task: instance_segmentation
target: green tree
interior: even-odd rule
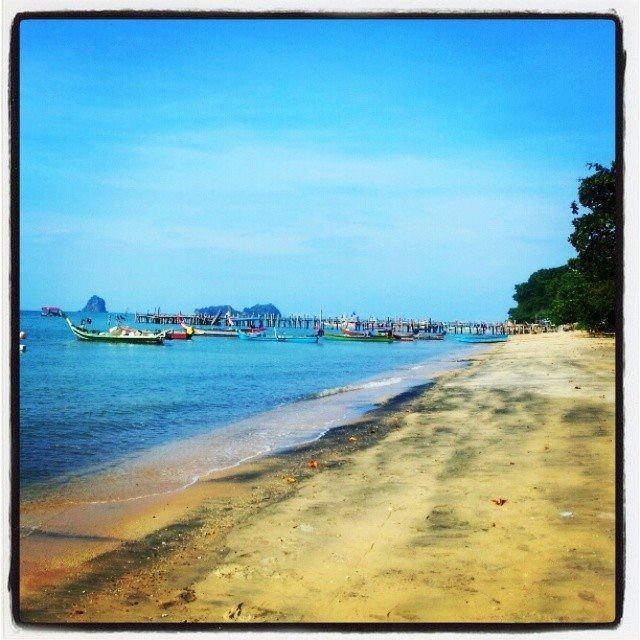
[[[527,282],[515,286],[516,292],[514,296],[518,306],[509,310],[510,317],[517,322],[532,322],[545,316],[557,324],[577,322],[589,329],[610,331],[615,329],[616,265],[616,179],[615,162],[608,168],[599,164],[591,163],[586,166],[593,171],[592,175],[580,180],[578,199],[580,206],[574,201],[570,206],[574,216],[572,223],[574,230],[568,239],[576,250],[577,256],[569,260],[566,266],[549,269],[542,269],[532,274]]]
[[[616,227],[615,204],[616,185],[615,164],[613,162],[610,169],[598,164],[587,164],[588,168],[595,169],[595,174],[581,180],[579,191],[579,202],[586,211],[581,211],[575,201],[571,204],[572,212],[576,216],[572,223],[575,231],[569,236],[569,241],[576,249],[578,256],[573,266],[586,277],[587,281],[598,282],[615,279],[615,247]]]
[[[567,265],[559,267],[538,270],[530,276],[527,282],[515,285],[516,292],[513,297],[519,305],[509,310],[509,318],[518,323],[526,322],[531,323],[546,318],[551,318],[552,305],[564,278],[572,269]]]
[[[614,316],[615,282],[610,280],[595,282],[588,281],[583,274],[574,269],[570,269],[563,278],[558,289],[557,294],[550,307],[549,318],[556,324],[561,324],[577,322],[586,328],[596,330],[614,330]]]
[[[554,310],[566,316],[570,312],[575,314],[574,321],[580,322],[590,329],[599,330],[615,330],[616,228],[616,179],[615,162],[609,168],[591,162],[588,167],[594,170],[593,174],[581,180],[578,193],[581,210],[575,200],[570,207],[575,217],[572,222],[574,230],[568,239],[577,251],[578,256],[567,263],[574,273],[559,293],[559,298],[564,294],[571,303],[564,303],[562,299],[555,301]]]

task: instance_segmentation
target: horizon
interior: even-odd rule
[[[609,19],[426,19],[391,19],[26,19],[20,23],[20,308],[37,311],[44,305],[81,309],[92,294],[104,298],[108,309],[181,311],[223,303],[242,308],[268,300],[286,315],[347,314],[455,319],[506,320],[516,286],[536,271],[563,265],[575,254],[567,239],[572,230],[571,204],[591,161],[608,166],[615,157],[615,23]]]
[[[281,310],[278,305],[270,302],[264,302],[242,307],[242,309],[226,304],[222,305],[214,304],[195,308],[187,311],[172,309],[159,309],[160,315],[171,315],[176,314],[186,316],[197,315],[195,310],[210,307],[230,307],[241,314],[246,309],[256,306],[274,305],[280,312],[280,317],[286,318],[291,317],[316,318],[330,319],[356,316],[363,321],[373,318],[377,320],[395,319],[400,318],[406,320],[420,321],[429,320],[435,323],[450,323],[459,322],[463,323],[486,322],[490,324],[495,323],[507,323],[508,315],[503,318],[491,318],[479,317],[460,318],[446,317],[438,318],[424,314],[413,316],[401,313],[378,315],[371,313],[339,313],[322,310],[314,312],[304,311],[293,313]],[[40,314],[43,308],[58,308],[68,314],[81,313],[93,314],[98,313],[110,315],[118,314],[133,315],[138,313],[146,315],[155,313],[159,307],[147,309],[138,308],[134,309],[128,308],[118,310],[109,308],[105,301],[106,312],[85,312],[83,308],[75,309],[67,309],[52,305],[44,305],[36,309],[20,308],[18,312]],[[235,319],[249,316],[233,315]]]

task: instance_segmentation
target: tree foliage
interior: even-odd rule
[[[563,279],[570,270],[568,264],[560,267],[539,270],[532,274],[527,282],[515,285],[516,292],[513,297],[519,305],[509,310],[509,316],[516,322],[521,323],[525,322],[530,323],[550,317],[552,304],[562,283]]]
[[[613,162],[610,169],[598,164],[588,164],[588,168],[595,169],[595,174],[581,180],[579,191],[579,203],[588,210],[582,212],[574,200],[571,206],[575,218],[572,222],[575,231],[569,236],[569,241],[576,249],[578,256],[573,266],[589,281],[595,283],[615,279],[615,241],[616,229],[615,206],[615,165]]]
[[[615,329],[615,280],[590,281],[579,271],[572,269],[562,280],[556,296],[551,304],[549,317],[555,324],[561,324],[577,322],[586,328],[594,330],[607,331]]]
[[[568,239],[577,252],[577,256],[569,260],[566,266],[550,269],[542,269],[534,273],[527,282],[517,285],[514,297],[519,306],[509,310],[510,317],[517,322],[532,322],[544,315],[557,324],[578,322],[589,329],[610,331],[615,329],[616,258],[615,250],[616,238],[616,183],[615,162],[609,168],[596,164],[587,164],[594,174],[580,180],[578,199],[580,206],[574,201],[571,205],[574,230]]]

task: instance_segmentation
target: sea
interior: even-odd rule
[[[460,343],[450,334],[443,340],[367,344],[321,340],[318,344],[242,341],[238,339],[194,336],[190,341],[165,341],[163,346],[83,342],[75,338],[62,317],[42,317],[39,311],[20,311],[20,330],[27,333],[19,360],[19,466],[21,503],[46,501],[107,503],[178,491],[211,472],[230,468],[250,460],[318,439],[329,430],[359,418],[389,398],[431,381],[438,372],[464,366],[471,355],[485,347]],[[92,329],[107,329],[116,323],[116,314],[91,314]],[[125,324],[155,330],[173,327],[136,324],[133,314],[126,315]],[[68,314],[77,325],[85,315],[79,312]]]

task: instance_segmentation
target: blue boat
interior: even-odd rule
[[[305,343],[316,343],[320,340],[318,335],[291,335],[279,334],[275,328],[274,331],[274,335],[267,334],[266,330],[262,332],[246,333],[239,330],[237,331],[238,337],[242,340],[257,342],[282,342]]]
[[[465,335],[461,334],[454,337],[459,341],[467,343],[491,343],[506,342],[508,338],[508,334],[469,334]]]

